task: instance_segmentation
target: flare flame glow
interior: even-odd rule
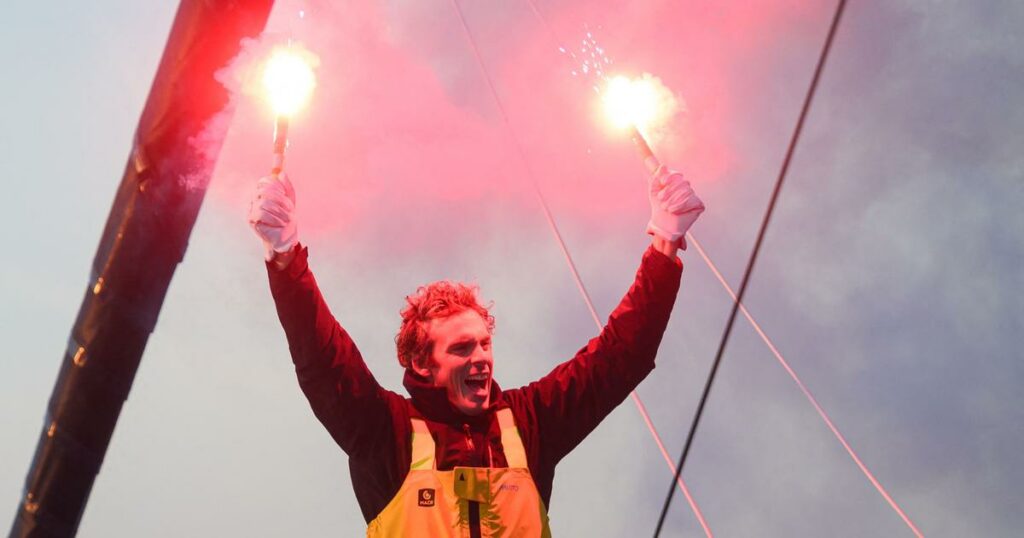
[[[643,158],[646,167],[652,174],[660,166],[660,162],[654,154],[649,144],[650,139],[658,140],[666,136],[672,119],[681,109],[681,101],[659,78],[645,72],[642,76],[633,79],[620,75],[607,80],[606,85],[600,93],[605,116],[612,126],[620,130],[628,130],[633,141]]]
[[[295,46],[275,49],[265,65],[262,79],[267,99],[278,116],[290,117],[306,105],[311,97],[316,81],[313,70],[314,62],[310,54]]]
[[[603,94],[604,109],[607,116],[615,127],[624,128],[633,125],[639,130],[644,131],[664,115],[671,112],[662,107],[658,90],[652,78],[648,77],[632,79],[619,75],[610,80]]]
[[[668,121],[678,111],[678,103],[674,94],[656,78],[644,73],[643,77],[632,79],[620,75],[611,79],[602,94],[605,115],[616,128],[625,128],[632,125],[642,132],[646,133]]]

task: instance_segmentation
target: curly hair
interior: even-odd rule
[[[414,365],[423,365],[425,360],[432,355],[434,342],[429,337],[428,328],[431,320],[449,317],[467,310],[474,310],[486,321],[489,333],[494,331],[495,319],[489,312],[491,305],[485,306],[481,304],[478,298],[479,287],[472,285],[444,280],[419,287],[415,293],[405,298],[407,305],[401,311],[402,322],[398,333],[395,338],[399,363],[407,369]]]

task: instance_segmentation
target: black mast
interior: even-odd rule
[[[261,34],[274,0],[182,0],[136,132],[135,142],[98,247],[86,291],[47,409],[45,421],[10,535],[14,537],[75,536],[93,484],[98,473],[123,404],[128,395],[149,336],[153,330],[174,271],[183,257],[230,119],[229,95],[213,76],[240,52],[241,39]]]

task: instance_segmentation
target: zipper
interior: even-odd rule
[[[481,538],[480,509],[480,502],[468,500],[469,524],[470,538]],[[469,425],[468,423],[463,423],[463,431],[465,435],[467,447],[475,460],[477,455],[476,454],[475,447]],[[488,456],[490,459],[490,448],[488,444]]]
[[[475,454],[475,448],[468,423],[463,423],[463,431],[466,437],[467,445],[470,452]]]
[[[469,515],[469,522],[470,538],[481,538],[480,509],[480,503],[476,501],[468,501]]]

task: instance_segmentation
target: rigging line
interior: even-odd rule
[[[798,387],[854,462],[895,512],[909,524],[909,520],[901,508],[891,497],[849,444],[838,428],[775,345],[744,305],[740,301],[739,309],[771,352]],[[737,295],[722,275],[719,270],[696,237],[692,232],[687,232],[687,238],[690,244],[694,244],[701,257],[733,301],[737,301]],[[547,31],[556,46],[564,48],[563,41],[558,35],[540,11],[534,0],[526,0],[535,15]]]
[[[775,357],[786,371],[858,467],[895,512],[907,523],[917,536],[921,536],[920,532],[909,519],[901,508],[892,498],[887,491],[863,462],[810,391],[805,385],[765,332],[742,303],[738,303],[740,311],[744,315]],[[737,296],[705,252],[702,246],[692,234],[688,234],[688,240],[705,260],[717,279],[736,302]]]
[[[746,290],[769,224],[778,199],[801,132],[814,96],[847,0],[839,0],[823,47],[807,92],[783,162],[774,186],[742,279],[740,287],[733,305],[700,400],[691,424],[676,470],[677,476],[681,473],[688,455],[714,380],[718,370],[740,306]],[[655,529],[655,538],[659,536],[674,493],[674,487],[670,487]],[[901,510],[900,514],[917,536],[921,535]]]
[[[514,130],[491,78],[457,0],[451,0],[463,30],[468,40],[478,66],[486,82],[491,95],[501,115],[508,134],[520,160],[526,171],[549,226],[557,242],[579,291],[599,331],[602,327],[599,317],[567,247],[544,197],[532,168]],[[630,392],[631,398],[642,417],[669,469],[675,475],[673,481],[683,493],[708,538],[712,538],[713,535],[703,515],[674,465],[657,430],[636,390]]]

